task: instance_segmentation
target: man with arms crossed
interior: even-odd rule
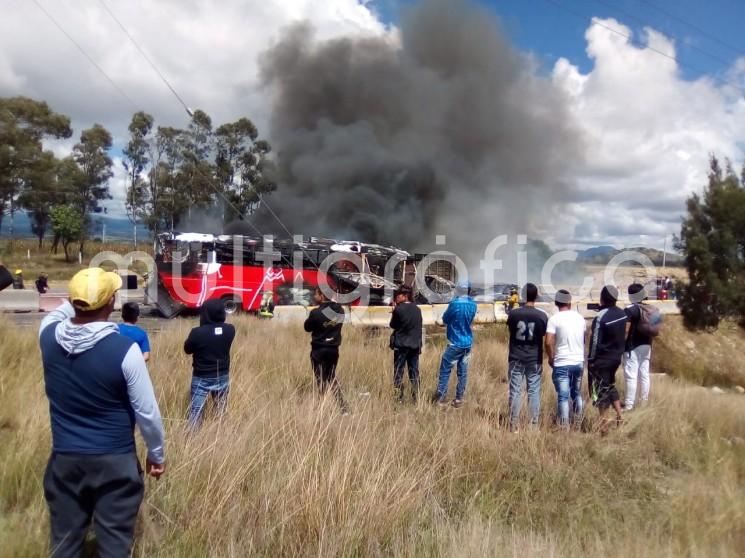
[[[510,335],[508,365],[510,421],[510,430],[515,433],[518,429],[518,422],[521,404],[522,384],[526,382],[531,426],[537,426],[539,420],[543,354],[543,342],[546,331],[548,317],[544,311],[535,307],[538,291],[536,285],[529,283],[525,285],[525,305],[512,310],[509,314],[507,323]]]
[[[581,384],[584,367],[584,350],[586,323],[584,317],[576,311],[571,309],[571,294],[567,291],[562,289],[557,292],[555,299],[555,304],[558,310],[548,321],[546,337],[546,350],[549,364],[553,369],[552,378],[557,394],[557,422],[563,428],[569,428],[569,399],[572,398],[574,423],[578,425],[582,422],[584,405],[581,395]]]
[[[115,293],[123,285],[119,275],[96,268],[88,268],[77,273],[69,282],[69,300],[42,320],[39,331],[46,394],[49,400],[53,448],[44,477],[44,492],[51,516],[51,557],[80,557],[89,526],[92,521],[98,545],[98,555],[109,557],[128,557],[133,540],[136,517],[143,497],[144,484],[135,446],[134,425],[138,425],[148,450],[146,464],[146,472],[157,479],[165,471],[164,435],[160,413],[143,355],[137,343],[119,333],[117,325],[107,321],[114,307]]]

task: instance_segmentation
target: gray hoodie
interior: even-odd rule
[[[156,463],[162,463],[164,459],[164,433],[161,416],[144,358],[138,345],[134,342],[122,362],[122,373],[127,384],[127,391],[137,424],[148,449],[148,459]],[[47,315],[40,324],[39,335],[48,327],[56,323],[55,340],[68,354],[80,354],[89,350],[107,336],[118,332],[118,325],[108,322],[96,322],[80,325],[73,324],[71,320],[76,313],[69,301],[65,301],[61,306]]]

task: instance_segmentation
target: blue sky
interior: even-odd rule
[[[546,239],[553,246],[612,244],[619,246],[662,246],[666,237],[678,232],[686,198],[705,184],[709,153],[729,158],[738,166],[745,161],[745,0],[451,0],[479,3],[498,16],[509,40],[519,51],[531,53],[545,79],[539,82],[562,94],[583,148],[569,175],[572,197]],[[264,134],[268,133],[273,100],[260,81],[259,56],[290,25],[304,20],[313,26],[319,38],[385,36],[401,19],[401,12],[417,0],[222,0],[219,11],[211,3],[152,0],[131,0],[109,5],[190,106],[205,109],[218,123],[249,115]],[[98,121],[114,133],[118,157],[133,109],[147,109],[160,125],[186,126],[186,113],[167,88],[145,65],[141,55],[97,2],[65,2],[38,0],[95,60],[93,66],[35,3],[17,1],[17,8],[0,21],[0,95],[24,95],[47,100],[54,109],[72,117],[76,140],[80,130]],[[676,44],[676,63],[642,47],[644,26],[655,29]],[[111,215],[122,214],[127,179],[118,160],[110,187],[113,197],[107,204]],[[637,41],[631,45],[600,25],[590,24],[594,16],[611,25],[610,18],[631,31]],[[74,140],[51,145],[59,156],[68,154]],[[129,104],[96,67],[103,69],[132,100]],[[667,40],[656,36],[657,45],[667,51]],[[597,56],[592,61],[585,53],[589,46]],[[737,88],[725,86],[738,78]]]
[[[690,79],[707,74],[724,81],[726,71],[739,55],[745,55],[745,35],[742,28],[745,23],[745,1],[741,0],[566,0],[481,0],[482,4],[494,11],[501,19],[506,33],[521,50],[533,53],[542,63],[544,69],[550,70],[559,57],[567,58],[584,72],[591,70],[592,64],[585,52],[586,44],[584,34],[592,17],[606,18],[612,17],[634,30],[634,37],[638,40],[643,27],[648,26],[662,32],[676,42],[679,63],[683,77]],[[383,19],[395,24],[401,11],[412,0],[375,0],[373,4]]]

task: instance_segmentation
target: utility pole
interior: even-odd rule
[[[666,255],[667,237],[667,233],[664,238],[663,247],[663,257],[662,262],[663,272],[666,268]]]

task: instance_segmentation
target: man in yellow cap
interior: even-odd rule
[[[157,479],[165,470],[163,429],[160,413],[143,355],[137,343],[119,333],[117,325],[107,320],[114,308],[115,296],[123,284],[119,275],[96,268],[88,268],[76,273],[69,283],[69,300],[42,320],[39,332],[46,393],[49,400],[53,447],[44,478],[44,491],[51,517],[51,557],[80,556],[89,526],[92,522],[100,555],[110,557],[129,556],[133,540],[136,517],[143,497],[144,486],[135,446],[134,429],[136,423],[147,446],[146,472]]]

